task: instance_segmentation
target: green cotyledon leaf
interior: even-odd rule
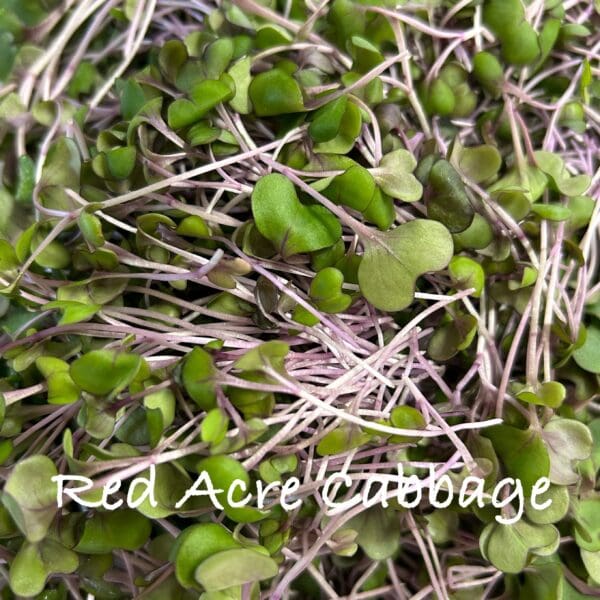
[[[252,197],[252,212],[259,232],[266,238],[273,243],[284,258],[297,254],[315,251],[334,245],[341,235],[341,227],[336,217],[327,209],[319,205],[305,205],[300,202],[293,184],[281,174],[270,174],[263,177],[256,183]]]
[[[367,300],[377,308],[389,311],[398,311],[409,305],[413,300],[416,281],[417,277],[426,273],[442,270],[448,265],[453,253],[453,243],[451,234],[445,226],[438,222],[426,219],[415,219],[399,226],[391,231],[374,233],[370,239],[362,240],[365,248],[363,259],[358,270],[358,280],[361,291]]]

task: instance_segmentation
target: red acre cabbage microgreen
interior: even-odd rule
[[[2,598],[186,600],[580,599],[600,596],[600,21],[599,0],[372,1],[364,0],[118,0],[112,1],[0,0],[0,587]]]

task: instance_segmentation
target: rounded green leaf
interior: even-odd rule
[[[280,69],[275,68],[255,76],[249,86],[249,94],[255,113],[259,116],[272,116],[304,111],[304,103],[300,87],[293,77]]]
[[[482,145],[473,147],[465,147],[461,149],[457,157],[458,165],[460,169],[466,177],[477,183],[485,181],[496,175],[500,169],[502,161],[499,151],[494,146],[488,145]]]
[[[566,515],[569,509],[570,499],[569,490],[567,487],[559,485],[551,485],[545,493],[536,495],[536,500],[539,505],[543,505],[546,501],[551,501],[551,504],[546,508],[542,510],[535,509],[531,504],[530,499],[526,499],[525,508],[525,513],[527,517],[532,523],[543,524],[549,524],[561,521]]]
[[[426,426],[426,421],[421,412],[413,407],[405,405],[393,408],[390,414],[390,423],[395,427],[401,429],[424,429]],[[390,443],[402,443],[409,442],[413,443],[419,439],[411,436],[392,435],[390,439]]]
[[[454,256],[448,266],[449,273],[454,283],[461,289],[474,288],[473,297],[479,297],[483,289],[485,281],[485,274],[483,269],[479,263],[465,256]]]
[[[202,118],[206,111],[195,103],[185,98],[180,98],[171,103],[168,108],[167,120],[170,127],[174,129],[179,129],[193,124]]]
[[[327,456],[342,453],[360,446],[368,441],[371,436],[367,433],[363,432],[360,428],[352,424],[343,424],[325,435],[318,444],[316,450],[320,456]]]
[[[205,410],[209,410],[215,406],[216,399],[215,386],[214,380],[216,372],[211,355],[200,347],[195,347],[184,359],[181,370],[181,379],[184,387],[189,396],[197,403],[199,407]]]
[[[374,560],[384,560],[392,557],[399,547],[400,543],[400,526],[398,514],[391,510],[387,510],[378,505],[364,511],[349,521],[346,525],[359,532],[356,541],[368,557]]]
[[[224,491],[217,493],[216,497],[224,508],[225,515],[238,522],[253,522],[262,519],[266,514],[250,506],[234,507],[227,502],[227,492],[236,479],[243,482],[248,491],[250,487],[250,478],[243,466],[236,460],[228,456],[212,456],[200,460],[197,465],[198,472],[206,471],[214,487]],[[239,502],[248,494],[238,487],[232,494],[232,501]]]
[[[421,183],[413,174],[417,164],[413,155],[405,149],[399,149],[384,155],[378,168],[370,170],[377,183],[385,193],[394,198],[397,198],[406,202],[414,202],[420,199],[423,194],[423,188]]]
[[[438,160],[431,169],[425,197],[428,217],[444,224],[451,233],[458,233],[467,229],[474,219],[474,211],[460,176],[451,164],[445,160]]]
[[[12,469],[4,487],[3,502],[13,519],[29,542],[38,542],[44,538],[53,520],[57,510],[56,498],[57,492],[57,484],[51,479],[58,474],[56,466],[50,458],[40,455],[35,455],[19,461]]]
[[[534,525],[522,520],[509,525],[494,522],[487,526],[488,533],[484,532],[480,538],[481,550],[489,561],[498,569],[506,573],[519,573],[524,569],[532,552],[553,544],[559,534],[555,527],[551,525]]]
[[[593,324],[586,328],[586,336],[584,344],[575,350],[573,354],[573,358],[577,364],[586,371],[593,373],[600,373],[600,326]]]
[[[136,148],[133,146],[127,146],[113,149],[106,152],[106,163],[111,175],[116,179],[126,179],[132,172],[135,166],[136,158]]]
[[[242,114],[249,114],[251,111],[251,106],[249,94],[249,88],[251,81],[251,66],[252,62],[251,57],[247,56],[239,60],[229,68],[228,73],[235,83],[235,95],[229,101],[230,106],[236,111]]]
[[[99,218],[95,215],[84,211],[79,214],[78,221],[79,227],[86,241],[96,248],[104,245],[105,241],[102,228],[102,224]]]
[[[308,133],[315,142],[326,142],[332,140],[339,132],[348,101],[346,96],[342,96],[326,104],[315,112],[308,129]]]
[[[574,484],[579,480],[580,476],[576,469],[579,461],[585,460],[591,456],[593,445],[592,434],[586,425],[576,420],[555,417],[546,424],[543,430],[542,437],[546,445],[550,461],[550,468],[549,477],[552,483],[564,485]]]
[[[277,563],[269,556],[247,548],[241,548],[223,551],[213,554],[205,560],[196,568],[194,577],[208,592],[223,590],[233,586],[246,584],[269,579],[276,576],[279,570]]]
[[[201,429],[200,433],[202,441],[212,444],[218,444],[225,439],[229,423],[229,420],[226,414],[220,408],[216,408],[208,412],[201,424]]]
[[[535,30],[527,21],[523,20],[514,26],[506,29],[503,33],[501,38],[502,54],[503,58],[508,62],[514,65],[526,65],[531,63],[537,59],[540,54],[540,47],[537,34]]]
[[[241,548],[241,544],[235,540],[230,532],[222,526],[212,523],[202,523],[186,528],[179,536],[175,542],[173,560],[175,564],[175,574],[179,583],[186,588],[194,587],[196,583],[194,576],[196,569],[201,563],[212,555],[223,551]]]
[[[158,55],[158,60],[159,66],[163,74],[171,81],[175,80],[180,69],[189,57],[184,43],[179,40],[168,40],[162,47]]]
[[[486,90],[495,97],[501,90],[504,78],[504,69],[496,57],[492,54],[486,51],[480,51],[473,58],[473,75]]]
[[[9,576],[10,587],[17,596],[31,597],[35,596],[43,591],[48,572],[39,552],[37,545],[24,542],[18,553],[14,558],[10,567]]]
[[[361,111],[355,103],[350,101],[346,104],[346,108],[340,123],[338,134],[333,139],[324,142],[316,143],[313,150],[318,153],[329,153],[335,155],[344,155],[352,149],[359,134],[362,128],[362,120]]]
[[[566,388],[559,382],[553,381],[549,381],[540,385],[536,390],[532,391],[525,389],[517,394],[517,398],[525,402],[545,406],[556,409],[562,404],[566,396]]]
[[[94,350],[80,357],[73,362],[70,369],[70,375],[74,382],[84,391],[101,396],[111,394],[115,395],[127,387],[136,377],[142,367],[142,360],[140,356],[130,353],[122,353],[106,350]]]
[[[468,348],[477,332],[477,319],[471,315],[458,314],[449,321],[442,323],[434,332],[428,343],[427,350],[428,355],[433,359],[439,361],[444,361],[448,360],[454,356],[461,350]]]
[[[521,479],[525,493],[530,493],[532,487],[542,477],[548,477],[550,470],[550,458],[542,437],[532,429],[522,430],[505,424],[492,427],[484,430],[483,435],[491,440],[495,450],[503,463],[509,476]]]
[[[573,502],[574,532],[575,541],[580,548],[592,552],[596,552],[600,551],[600,498],[594,495],[587,498],[583,498],[577,502]]]
[[[235,86],[232,79],[225,74],[220,80],[213,80],[207,79],[196,84],[192,89],[190,94],[193,101],[200,111],[201,116],[222,102],[232,99],[235,93]]]
[[[448,116],[454,111],[456,103],[456,98],[451,88],[446,82],[439,78],[433,81],[427,93],[426,105],[429,112],[441,116]]]
[[[351,296],[342,292],[342,286],[344,282],[343,273],[334,267],[327,267],[317,273],[310,286],[310,297],[321,311],[328,313],[334,313],[341,312],[347,309],[352,301]]]
[[[233,56],[234,50],[234,43],[231,37],[221,37],[210,44],[207,47],[202,58],[207,77],[210,79],[218,79],[226,70]]]
[[[531,207],[531,212],[543,219],[555,222],[566,221],[570,218],[571,212],[568,207],[557,204],[533,204]]]
[[[146,542],[150,536],[152,525],[151,521],[135,510],[121,508],[113,512],[95,512],[91,518],[86,519],[82,535],[75,549],[78,552],[85,554],[102,554],[110,552],[116,549],[128,550],[132,551],[141,548]]]
[[[312,252],[331,246],[341,237],[341,227],[335,216],[325,208],[319,205],[303,205],[298,198],[293,184],[281,174],[270,174],[263,177],[256,183],[252,196],[252,212],[259,232],[274,244],[283,257],[301,253]]]
[[[415,284],[417,277],[428,272],[438,271],[446,267],[452,257],[453,249],[452,237],[444,225],[435,221],[423,219],[416,219],[385,233],[379,233],[371,239],[364,240],[365,252],[358,270],[358,278],[361,291],[367,300],[377,308],[389,311],[401,310],[410,304],[413,300]]]

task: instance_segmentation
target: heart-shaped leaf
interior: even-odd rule
[[[56,498],[57,490],[57,484],[51,479],[58,474],[56,466],[47,456],[35,455],[20,461],[13,467],[4,487],[3,502],[13,519],[29,542],[38,542],[44,538],[57,510]]]
[[[590,457],[593,446],[593,441],[591,433],[588,427],[582,423],[571,419],[555,418],[548,422],[544,428],[542,435],[547,447],[550,460],[550,471],[549,476],[551,481],[556,484],[567,485],[575,483],[579,480],[579,475],[574,469],[578,461],[584,460]]]
[[[413,301],[416,278],[428,272],[438,271],[446,267],[452,257],[453,247],[452,238],[448,230],[439,222],[423,219],[416,219],[387,232],[375,233],[372,238],[363,240],[365,251],[358,272],[358,278],[361,291],[367,300],[377,308],[389,311],[401,310]]]
[[[524,520],[521,520],[509,525],[493,522],[488,525],[480,537],[480,548],[485,557],[497,568],[506,573],[519,573],[524,569],[532,553],[554,544],[560,536],[558,531],[553,525],[533,525]]]
[[[256,184],[252,196],[252,212],[259,232],[276,246],[281,255],[286,258],[294,254],[313,252],[333,245],[341,236],[341,227],[335,216],[325,208],[319,205],[303,205],[298,198],[293,184],[281,174],[271,174],[261,178]]]
[[[70,375],[74,382],[83,390],[92,394],[102,396],[110,394],[114,396],[127,387],[136,377],[143,367],[143,361],[139,355],[131,353],[122,353],[106,350],[95,350],[81,356],[72,363],[70,369]]]
[[[469,347],[477,331],[477,320],[473,315],[458,314],[449,321],[441,324],[434,332],[428,343],[427,350],[428,355],[435,360],[444,361],[448,360],[454,356],[460,351]]]
[[[52,574],[65,573],[73,573],[79,565],[78,555],[55,541],[49,539],[37,544],[32,544],[26,541],[20,548],[11,565],[9,575],[10,585],[13,592],[19,596],[33,597],[42,592],[47,578]]]
[[[47,379],[47,386],[48,402],[51,404],[66,404],[76,402],[80,396],[80,389],[73,381],[69,374],[69,365],[65,361],[52,357],[49,356],[37,358],[36,362],[37,367]]]
[[[382,230],[388,229],[393,222],[395,215],[393,204],[390,199],[384,196],[376,185],[373,175],[365,168],[355,163],[343,173],[333,178],[327,188],[323,190],[323,194],[338,204],[343,204],[361,212],[366,219],[375,224]]]
[[[499,179],[488,188],[488,192],[492,193],[507,190],[518,190],[522,191],[530,202],[535,202],[540,198],[547,187],[548,183],[548,178],[542,170],[533,166],[528,165],[522,169],[514,168],[509,169],[507,173]]]
[[[399,149],[384,155],[378,167],[370,170],[377,183],[385,193],[394,198],[400,199],[406,202],[414,202],[418,200],[422,197],[423,191],[422,185],[413,174],[417,164],[416,160],[410,152],[404,149]]]
[[[347,309],[352,300],[351,296],[342,292],[342,286],[344,282],[343,273],[334,267],[327,267],[317,273],[310,286],[309,295],[319,310],[328,313],[334,313],[341,312]]]

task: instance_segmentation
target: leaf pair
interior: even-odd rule
[[[46,581],[50,575],[62,573],[66,574],[75,572],[79,565],[79,559],[76,553],[66,548],[56,541],[51,539],[47,539],[35,544],[25,541],[12,561],[9,573],[9,581],[12,592],[21,597],[33,597],[43,592]]]

